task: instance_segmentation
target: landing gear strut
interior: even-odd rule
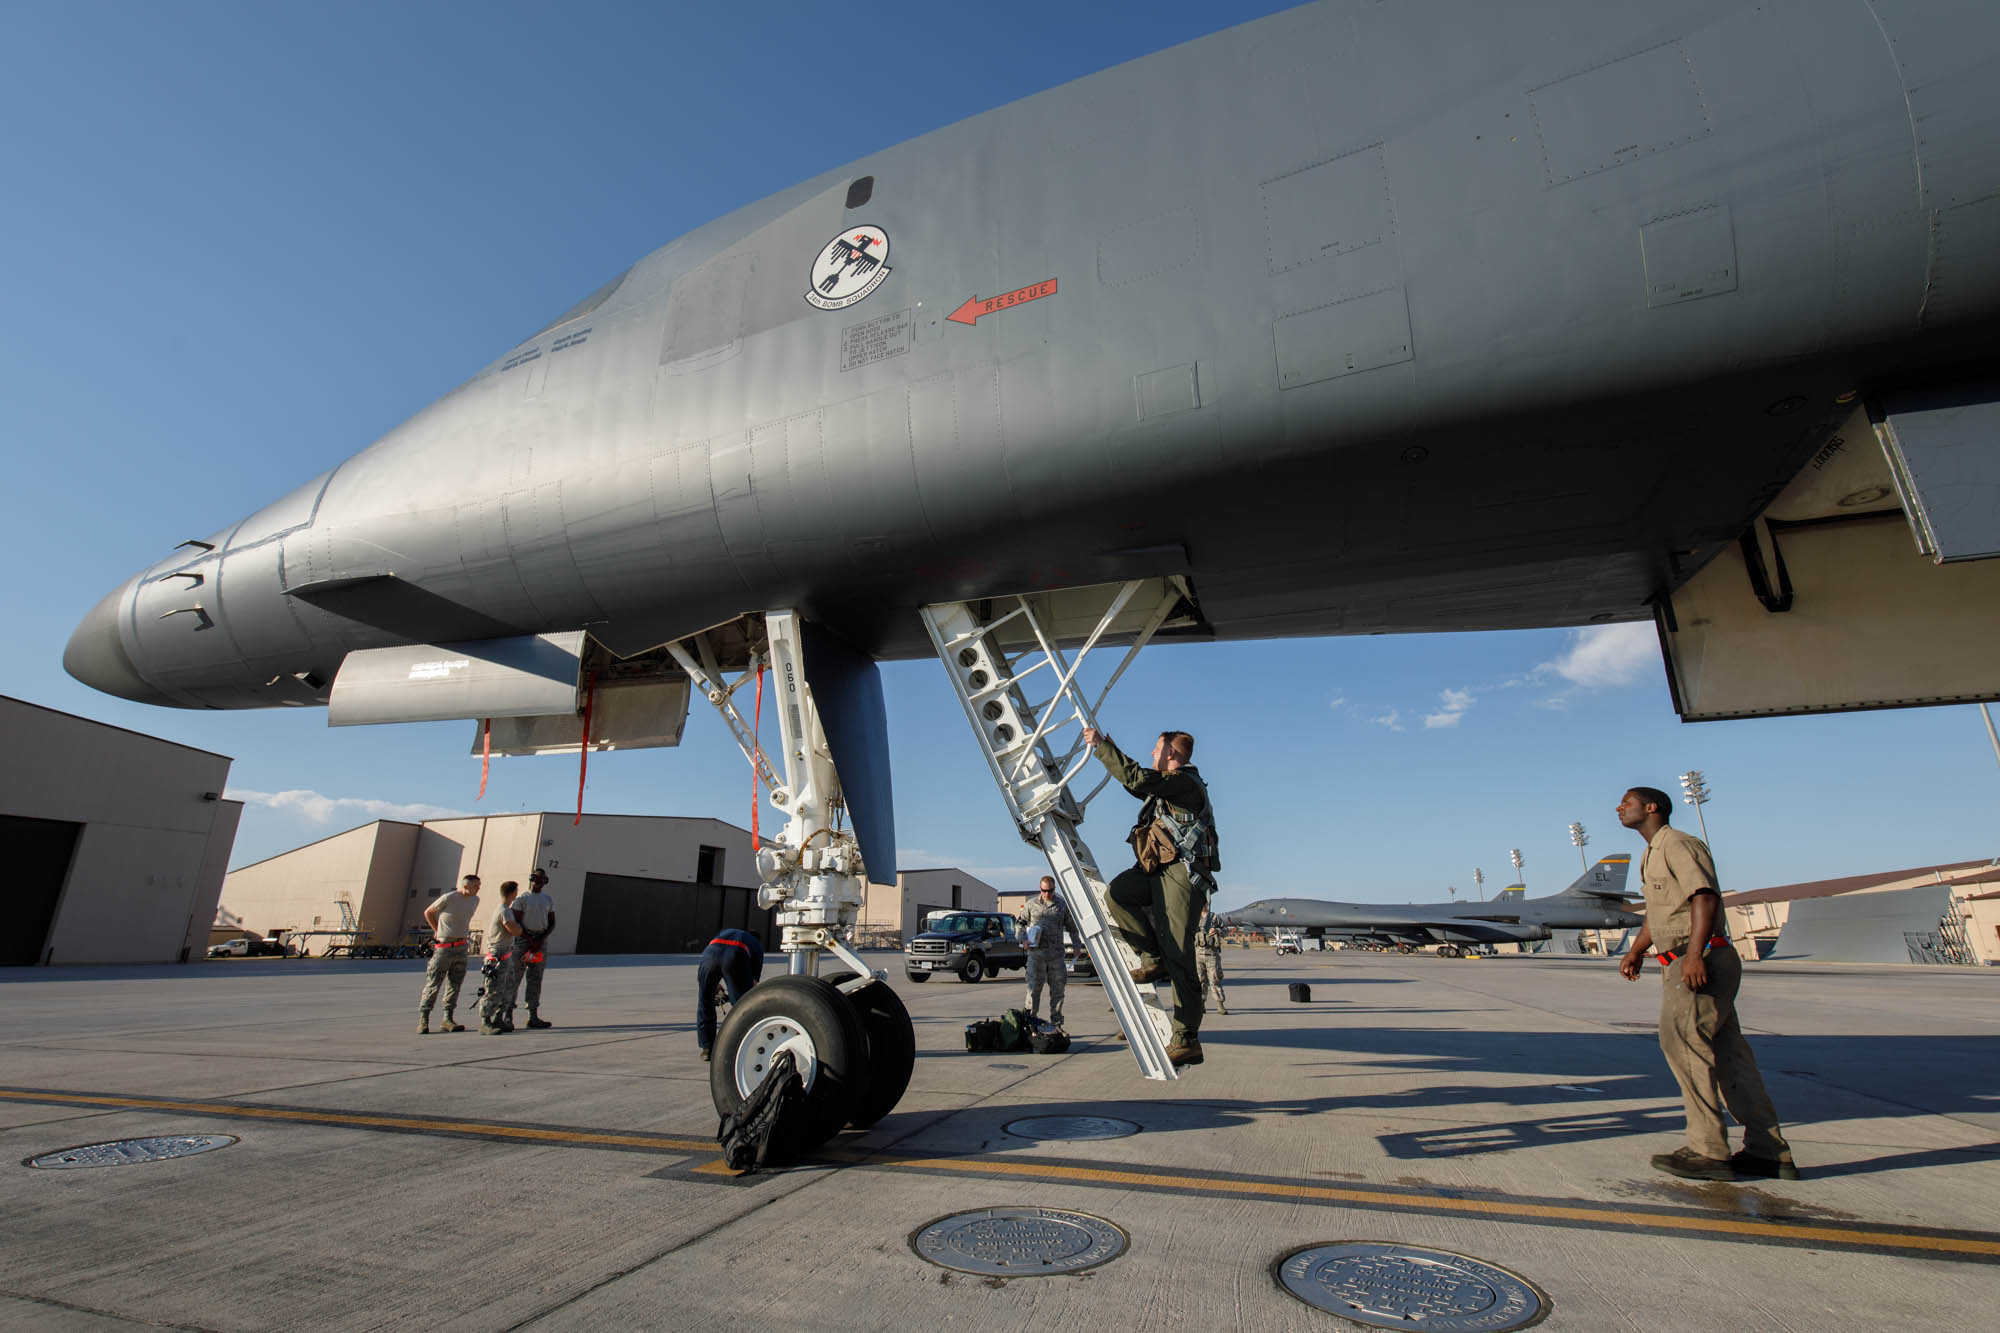
[[[891,1110],[907,1087],[914,1063],[914,1033],[909,1015],[880,972],[872,971],[848,944],[864,898],[865,870],[857,837],[842,825],[845,805],[832,751],[806,671],[802,621],[794,610],[775,610],[723,629],[748,631],[718,648],[723,631],[712,631],[669,645],[668,651],[725,721],[757,772],[771,804],[787,818],[780,832],[756,854],[760,874],[759,907],[774,909],[790,974],[764,981],[744,996],[718,1031],[711,1056],[711,1095],[719,1115],[727,1116],[762,1082],[779,1051],[792,1050],[807,1092],[805,1110],[783,1128],[793,1150],[806,1152],[848,1125],[870,1126]],[[779,776],[735,702],[736,692],[760,677],[766,667],[775,678],[783,773]],[[822,954],[831,954],[849,969],[821,978],[817,974]],[[728,684],[720,662],[724,653],[745,663],[742,674]]]

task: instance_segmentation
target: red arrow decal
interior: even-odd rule
[[[1058,287],[1057,280],[1052,278],[995,297],[982,300],[977,297],[970,298],[946,318],[950,321],[973,326],[981,316],[1056,294]]]

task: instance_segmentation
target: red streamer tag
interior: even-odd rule
[[[753,752],[751,760],[753,787],[753,797],[750,821],[753,840],[752,847],[753,857],[761,847],[761,839],[759,835],[759,819],[761,800],[760,775],[756,757],[762,753],[759,737],[761,725],[761,707],[764,685],[764,664],[760,662],[757,669],[755,704],[753,718]]]
[[[584,791],[591,732],[592,713],[594,702],[594,673],[586,679],[586,696],[582,723],[577,810],[572,826],[580,825],[583,813]]]
[[[482,764],[480,785],[477,799],[482,800],[487,787],[490,764],[490,742],[491,718],[483,719],[482,738]]]

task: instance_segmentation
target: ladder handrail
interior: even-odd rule
[[[943,603],[922,608],[923,619],[1002,796],[1023,835],[1041,846],[1071,906],[1082,938],[1143,1076],[1168,1081],[1178,1077],[1167,1054],[1168,1016],[1146,1002],[1128,970],[1134,961],[1114,928],[1106,901],[1108,888],[1077,828],[1083,808],[1069,793],[1069,783],[1093,757],[1080,740],[1057,761],[1048,739],[1052,732],[1075,723],[1094,726],[1094,711],[1077,682],[1083,662],[1142,585],[1136,581],[1121,585],[1111,605],[1071,661],[1052,641],[1025,597],[1012,609],[983,627],[968,603]],[[1036,642],[1022,657],[1039,656],[1022,668],[1002,652],[992,630],[1016,619],[1024,619]],[[1034,672],[1053,665],[1061,673],[1051,697],[1038,706],[1029,704],[1019,683]],[[1119,675],[1184,595],[1178,592],[1149,615],[1139,639],[1116,670]],[[1000,715],[985,713],[1000,698],[1008,726],[1027,732],[1000,738]],[[959,662],[959,651],[972,642],[981,644],[976,667]],[[974,691],[966,678],[974,670],[988,670],[995,679]],[[1108,773],[1089,794],[1094,797],[1111,779]]]

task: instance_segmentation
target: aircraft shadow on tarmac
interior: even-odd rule
[[[1332,1057],[1320,1078],[1341,1077],[1335,1068],[1349,1065],[1352,1077],[1393,1069],[1438,1074],[1538,1075],[1557,1082],[1516,1085],[1452,1084],[1257,1106],[1262,1113],[1309,1114],[1322,1110],[1422,1108],[1475,1104],[1532,1105],[1562,1102],[1573,1108],[1578,1098],[1659,1099],[1663,1106],[1587,1111],[1385,1135],[1381,1140],[1391,1157],[1410,1159],[1479,1154],[1596,1138],[1678,1133],[1683,1123],[1678,1094],[1649,1033],[1572,1033],[1288,1027],[1211,1032],[1210,1043],[1317,1051]],[[1781,1116],[1790,1127],[1844,1120],[1946,1115],[1983,1121],[2000,1111],[2000,1038],[1979,1035],[1795,1036],[1764,1034],[1750,1038]],[[1814,1175],[1861,1174],[1926,1166],[1975,1164],[1994,1152],[1992,1146],[1918,1151],[1814,1165]]]
[[[1914,1114],[2000,1114],[2000,1037],[1976,1034],[1839,1036],[1751,1033],[1750,1044],[1787,1122],[1826,1118],[1814,1111],[1847,1098],[1866,1098],[1878,1103],[1868,1108],[1838,1106],[1839,1116]],[[1600,1084],[1604,1078],[1641,1075],[1672,1089],[1651,1029],[1622,1032],[1558,1032],[1306,1026],[1236,1029],[1223,1019],[1204,1028],[1204,1039],[1214,1045],[1278,1047],[1340,1055],[1367,1066],[1450,1072],[1484,1072],[1555,1077],[1566,1083]]]

